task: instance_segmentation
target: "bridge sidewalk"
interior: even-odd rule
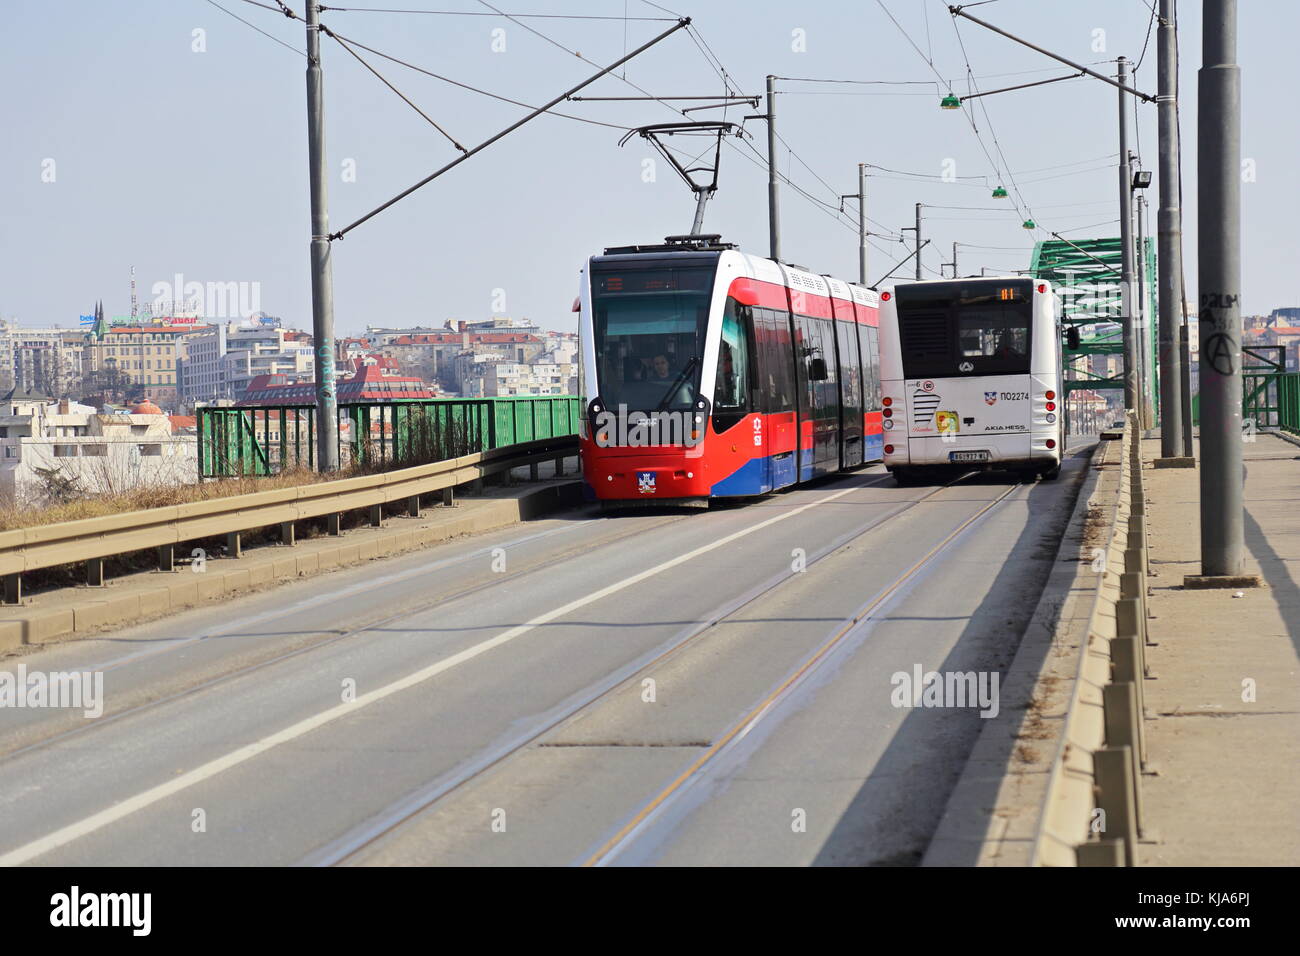
[[[1243,590],[1185,590],[1183,576],[1199,574],[1199,470],[1149,468],[1160,452],[1158,439],[1142,444],[1150,536],[1151,594],[1147,661],[1152,679],[1145,683],[1149,769],[1142,782],[1142,815],[1147,834],[1139,853],[1145,866],[1298,865],[1300,854],[1300,661],[1300,446],[1263,432],[1245,447],[1246,572],[1260,576],[1263,587]]]

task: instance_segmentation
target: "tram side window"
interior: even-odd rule
[[[734,300],[729,299],[723,317],[719,347],[717,375],[714,392],[714,428],[719,432],[729,428],[751,411],[750,392],[752,352],[750,345],[752,338],[750,308],[736,305]]]
[[[769,412],[793,411],[794,407],[792,352],[790,339],[788,314],[770,309],[757,308],[753,310],[759,360],[756,371],[765,403],[765,410]]]
[[[859,325],[858,330],[863,364],[864,382],[864,410],[871,411],[880,408],[879,400],[880,394],[877,329],[866,325]]]
[[[835,385],[837,381],[836,361],[833,324],[831,320],[810,318],[806,322],[807,333],[805,354],[807,363],[806,374],[809,380],[825,390]]]
[[[847,408],[862,409],[861,380],[860,376],[861,366],[855,323],[836,321],[835,326],[842,386],[842,404]]]

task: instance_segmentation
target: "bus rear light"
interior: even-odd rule
[[[895,450],[893,444],[886,444],[883,449],[885,454],[893,454]]]
[[[892,397],[884,397],[882,400],[882,405],[887,409],[891,406],[893,401]]]
[[[1051,401],[1046,403],[1046,410],[1050,412],[1055,411],[1056,407],[1055,403]]]
[[[1037,291],[1041,294],[1046,292],[1047,288],[1046,284],[1039,284],[1037,287]]]
[[[1048,390],[1045,394],[1045,398],[1049,400],[1055,399],[1056,393],[1052,390]]]
[[[1045,443],[1048,449],[1053,449],[1056,447],[1056,443],[1054,439],[1047,439]]]
[[[881,301],[886,302],[891,300],[892,296],[890,292],[886,291],[881,293],[880,298]]]

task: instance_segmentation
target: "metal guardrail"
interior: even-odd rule
[[[341,465],[389,467],[421,464],[536,440],[577,434],[583,400],[576,396],[523,396],[501,398],[441,399],[340,404],[339,441]],[[196,409],[198,473],[200,479],[274,474],[290,468],[315,468],[315,405],[202,406]]]
[[[453,487],[528,464],[535,479],[539,462],[555,460],[558,475],[563,475],[563,459],[577,454],[578,442],[575,436],[560,436],[477,452],[444,461],[392,471],[119,514],[0,532],[0,574],[3,578],[4,604],[21,603],[21,574],[35,570],[85,562],[89,587],[103,585],[105,558],[157,547],[161,569],[173,570],[176,547],[185,542],[226,534],[229,553],[240,554],[240,533],[279,525],[282,544],[293,545],[295,521],[326,516],[330,534],[339,534],[341,513],[369,508],[371,525],[381,523],[383,505],[405,501],[409,515],[419,516],[420,496],[442,490],[444,505],[451,505]]]
[[[1147,677],[1145,650],[1148,641],[1147,576],[1149,572],[1145,501],[1140,452],[1140,437],[1133,411],[1129,411],[1121,440],[1120,479],[1110,536],[1094,561],[1101,561],[1097,591],[1080,650],[1079,667],[1048,786],[1044,812],[1032,857],[1032,865],[1132,866],[1138,863],[1138,842],[1143,830],[1141,807],[1141,773],[1147,762],[1143,682]]]

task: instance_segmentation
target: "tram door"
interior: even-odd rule
[[[840,410],[835,337],[832,320],[795,315],[794,319],[796,346],[796,372],[799,381],[800,401],[800,427],[801,477],[807,478],[836,471],[840,466]]]
[[[864,460],[864,430],[862,368],[852,304],[835,299],[837,317],[834,324],[838,361],[839,380],[841,451],[840,468],[851,468],[861,465]],[[840,318],[841,306],[847,314],[845,318]]]

